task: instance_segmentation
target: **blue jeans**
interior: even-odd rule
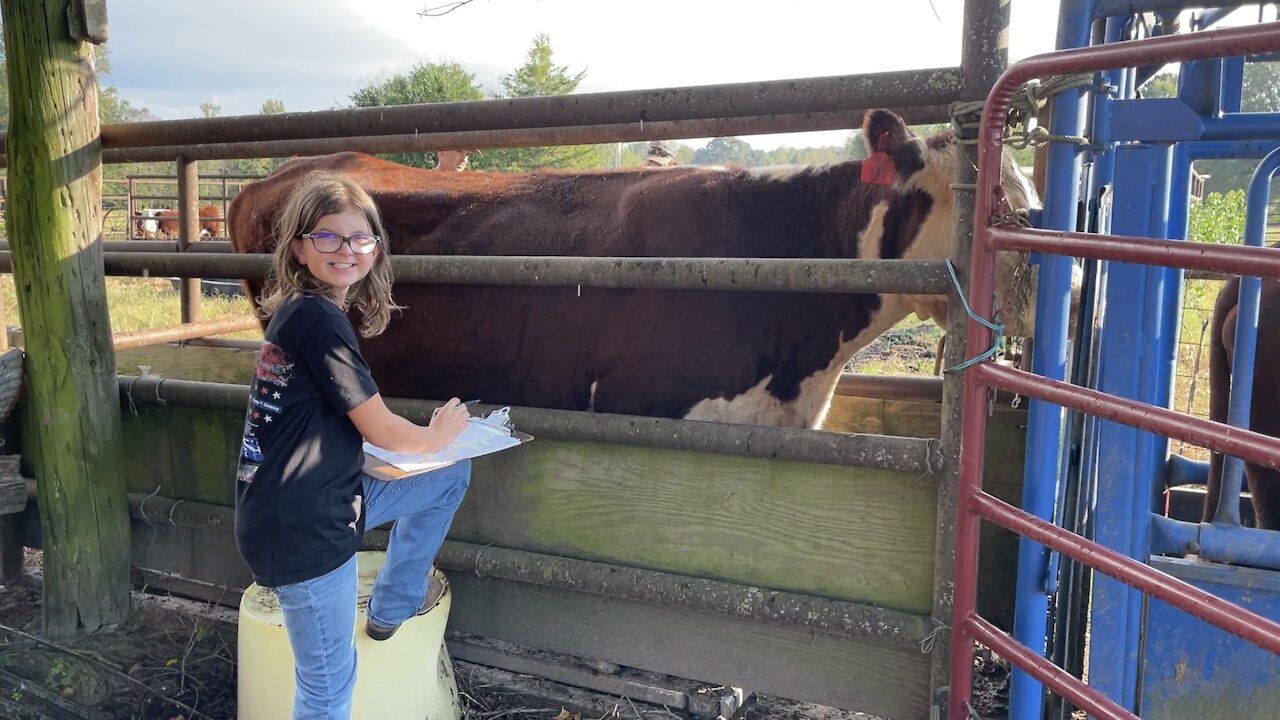
[[[374,585],[368,612],[379,624],[396,625],[415,615],[425,600],[430,568],[469,485],[472,464],[467,460],[438,470],[397,481],[382,481],[366,475],[362,478],[367,530],[395,519],[383,567]],[[320,577],[275,588],[295,660],[296,687],[293,716],[294,720],[345,720],[349,717],[356,676],[355,632],[358,582],[357,562],[354,556],[346,564]]]

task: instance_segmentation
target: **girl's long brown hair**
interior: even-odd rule
[[[364,337],[372,337],[384,332],[392,311],[400,309],[391,298],[393,276],[389,254],[389,243],[376,205],[367,192],[347,176],[336,172],[318,171],[305,176],[289,196],[275,223],[275,248],[266,287],[258,300],[260,317],[269,318],[285,300],[304,295],[326,296],[345,309],[353,306],[361,313],[360,334]],[[333,287],[316,279],[292,252],[293,242],[303,242],[299,235],[311,231],[323,216],[354,210],[364,215],[372,232],[382,238],[373,266],[368,274],[349,289],[341,302]]]

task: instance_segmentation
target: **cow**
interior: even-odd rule
[[[200,234],[201,238],[219,237],[222,230],[221,213],[216,205],[205,205],[198,208]],[[168,239],[177,238],[179,230],[179,212],[175,209],[165,209],[154,212],[158,222],[158,231]]]
[[[1280,373],[1275,372],[1280,363],[1280,281],[1264,279],[1261,285],[1255,366],[1250,412],[1249,430],[1280,438]],[[1240,280],[1236,277],[1225,283],[1219,293],[1212,315],[1210,334],[1210,420],[1227,422]],[[1280,529],[1280,472],[1251,463],[1245,463],[1244,471],[1258,528],[1271,530]],[[1210,522],[1217,509],[1224,459],[1223,455],[1214,452],[1211,456],[1203,519]]]
[[[825,416],[841,369],[852,354],[914,311],[936,316],[945,297],[900,295],[402,284],[395,287],[397,301],[408,307],[384,335],[363,341],[364,354],[384,395],[419,398],[474,397],[492,403],[650,416],[817,428]],[[354,152],[292,160],[240,192],[227,211],[232,247],[236,252],[271,252],[273,222],[290,190],[308,173],[324,170],[346,172],[371,193],[381,209],[393,253],[443,255],[611,256],[940,259],[950,254],[955,146],[949,133],[926,141],[916,138],[897,115],[880,109],[864,116],[863,135],[875,139],[890,176],[862,181],[863,161],[758,172],[741,168],[697,167],[515,173],[441,173],[410,168]],[[1027,208],[1036,194],[1008,158],[1002,173],[1012,205]],[[260,283],[249,283],[249,297],[258,295]]]
[[[135,211],[133,215],[133,231],[130,235],[135,239],[143,239],[154,238],[158,229],[156,217],[156,210],[149,208],[145,208],[140,210]]]
[[[218,207],[214,205],[206,205],[199,207],[198,213],[200,220],[200,236],[203,238],[215,238],[221,236],[222,228],[221,218],[222,214]]]
[[[156,211],[155,216],[157,220],[159,233],[169,239],[176,238],[178,234],[178,211],[175,209],[162,209]]]

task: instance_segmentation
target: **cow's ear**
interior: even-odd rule
[[[862,135],[869,153],[881,151],[889,152],[894,148],[914,138],[906,126],[901,117],[888,110],[878,109],[868,111],[864,117],[862,125]]]
[[[877,175],[891,172],[900,182],[923,168],[923,147],[918,138],[909,130],[901,117],[888,110],[878,109],[868,111],[864,117],[862,128],[862,135],[871,156],[878,161],[872,165],[881,168]]]

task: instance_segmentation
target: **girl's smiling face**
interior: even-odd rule
[[[372,252],[365,254],[354,253],[350,241],[342,241],[335,252],[321,252],[310,238],[300,237],[292,240],[295,257],[317,279],[339,290],[339,299],[343,299],[347,290],[368,274],[381,250],[380,244],[374,247]],[[359,234],[373,234],[364,213],[349,208],[341,212],[322,216],[310,231],[331,233],[347,238]]]

